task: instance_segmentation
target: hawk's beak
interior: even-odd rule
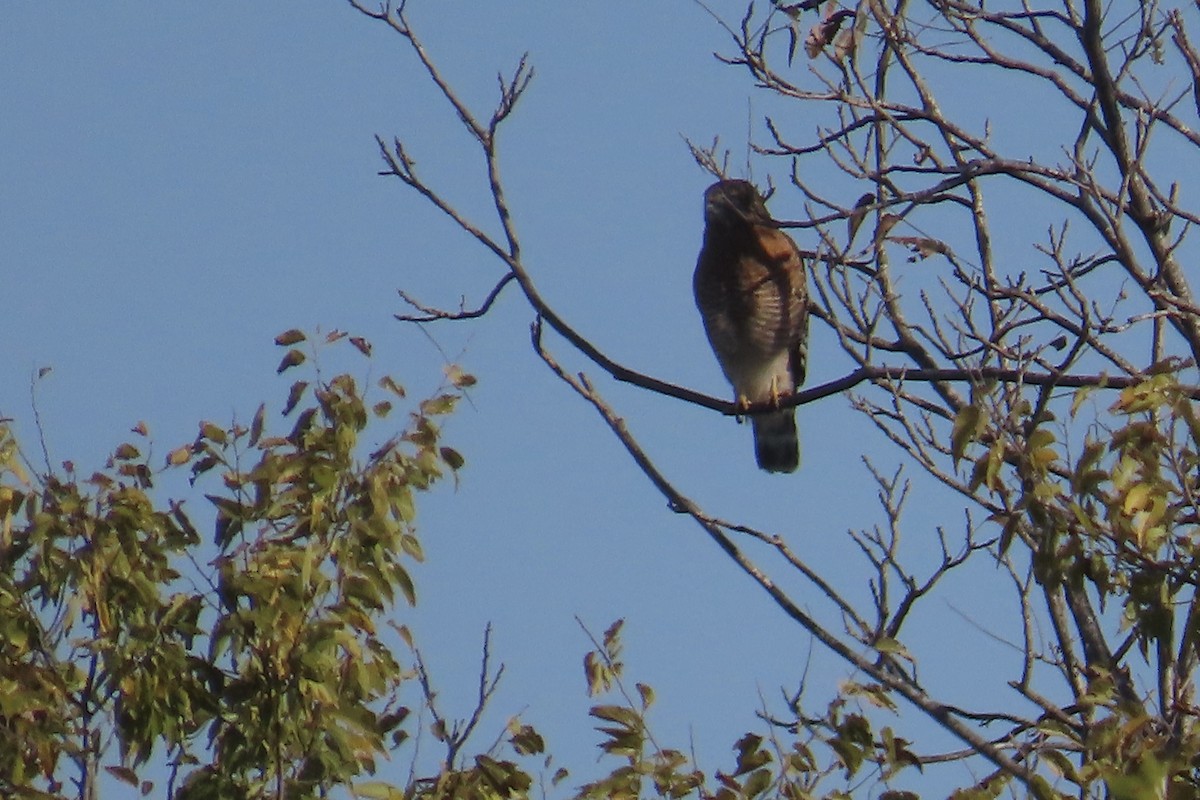
[[[705,213],[707,218],[738,220],[744,219],[744,216],[722,191],[706,196]]]

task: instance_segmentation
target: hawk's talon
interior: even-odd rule
[[[744,423],[746,415],[751,405],[751,402],[745,395],[739,394],[734,402],[736,411],[735,416],[736,421],[740,424]]]

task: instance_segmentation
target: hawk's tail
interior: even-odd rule
[[[794,409],[752,416],[756,458],[759,467],[769,472],[793,472],[799,466],[799,444]]]

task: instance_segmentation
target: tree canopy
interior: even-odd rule
[[[400,322],[485,325],[499,295],[517,292],[528,307],[532,354],[604,423],[672,513],[688,516],[812,642],[841,661],[851,677],[801,674],[802,690],[762,709],[759,731],[731,731],[732,764],[705,770],[684,745],[659,740],[649,719],[656,692],[625,667],[620,620],[596,636],[583,664],[605,773],[580,785],[531,724],[514,717],[493,745],[477,745],[481,718],[499,679],[486,638],[474,713],[459,722],[443,714],[418,644],[392,611],[417,602],[411,567],[423,554],[413,523],[415,496],[465,463],[440,437],[438,423],[474,379],[453,367],[436,395],[412,404],[396,379],[330,378],[316,368],[328,344],[372,356],[369,342],[343,334],[282,333],[280,373],[313,369],[280,404],[291,430],[271,431],[264,405],[246,426],[202,423],[196,440],[155,456],[143,429],[94,474],[34,465],[6,427],[0,440],[0,621],[0,790],[17,797],[96,797],[99,774],[157,793],[141,771],[154,758],[169,765],[168,797],[322,797],[339,788],[361,797],[877,797],[893,800],[927,795],[923,783],[949,773],[956,798],[1183,798],[1197,795],[1200,752],[1194,677],[1200,654],[1196,559],[1200,314],[1187,275],[1196,210],[1181,166],[1200,148],[1200,54],[1188,39],[1197,7],[1070,0],[1045,5],[861,0],[753,3],[735,19],[696,4],[728,38],[717,58],[760,90],[770,111],[752,128],[752,147],[769,195],[798,197],[805,215],[779,221],[805,250],[815,323],[842,375],[779,401],[812,407],[846,398],[888,445],[892,468],[868,459],[881,505],[849,533],[863,559],[834,573],[814,567],[795,531],[776,533],[717,516],[661,466],[605,394],[607,377],[726,416],[762,412],[623,366],[542,295],[499,169],[502,132],[536,85],[529,57],[500,75],[493,107],[469,105],[423,42],[415,3],[349,5],[396,38],[452,111],[481,165],[490,216],[474,219],[418,170],[422,157],[399,137],[377,134],[383,176],[429,201],[504,269],[478,306],[447,309],[406,294]],[[980,675],[966,704],[926,677],[929,665],[954,663],[955,643],[915,648],[908,633],[946,597],[961,603],[984,634],[1001,640],[1015,657]],[[438,768],[397,781],[376,772],[385,754],[402,753],[425,730],[444,750]],[[156,480],[183,472],[211,507],[211,524],[196,522],[194,506],[153,494]],[[906,506],[916,497],[945,511],[915,549],[904,535]],[[688,143],[698,165],[715,177],[737,177],[727,150]],[[924,743],[934,726],[956,741],[951,750]],[[404,426],[392,433],[396,403],[411,405]],[[816,684],[833,699],[813,701],[802,689]],[[364,431],[383,432],[383,446],[365,447]],[[399,695],[415,684],[420,710]]]

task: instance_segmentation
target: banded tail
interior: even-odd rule
[[[788,409],[783,411],[752,415],[751,419],[754,437],[756,459],[759,467],[769,472],[780,472],[789,473],[795,471],[799,464],[799,443],[794,409]]]

